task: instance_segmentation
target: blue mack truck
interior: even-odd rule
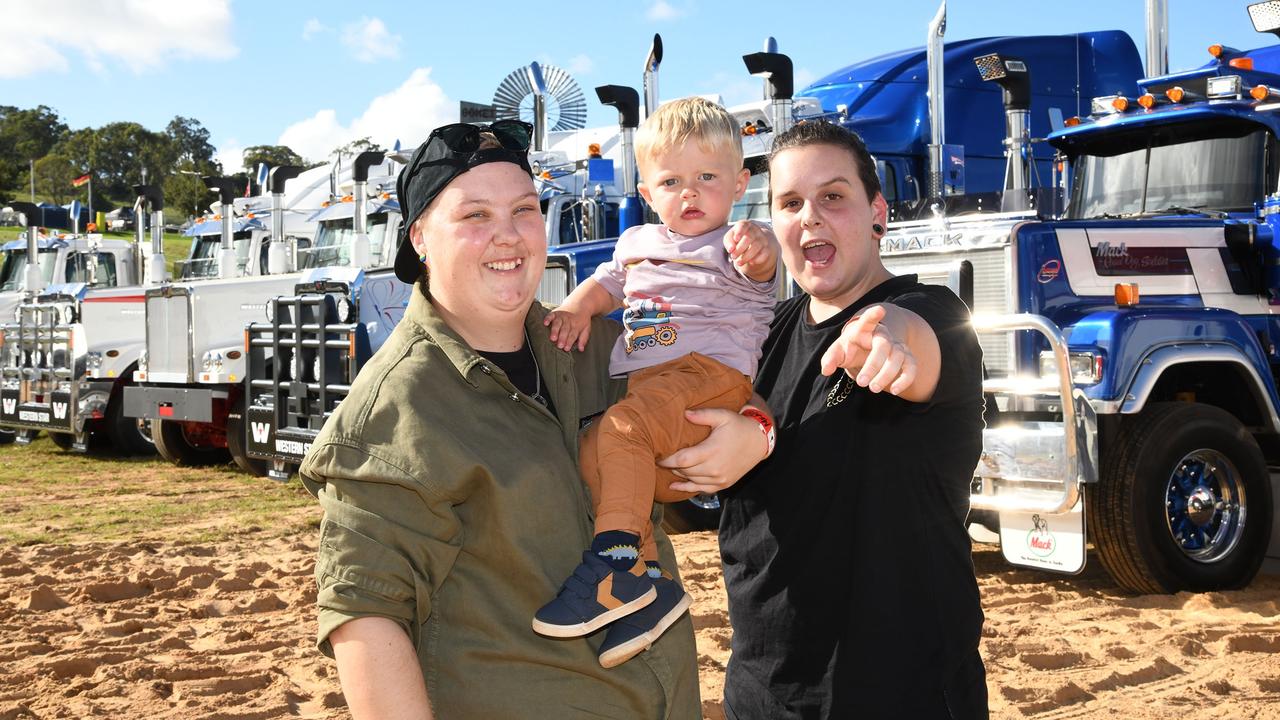
[[[1186,72],[1149,72],[1134,91],[1093,97],[1087,112],[1046,137],[1064,171],[1057,177],[1066,210],[1029,209],[1032,197],[1053,197],[1053,187],[1034,191],[1026,170],[1029,134],[1025,126],[1027,77],[1042,72],[1035,62],[1002,54],[975,59],[984,79],[1004,88],[1010,155],[1001,212],[935,218],[895,225],[882,241],[881,255],[894,273],[915,272],[958,289],[972,307],[987,370],[988,426],[972,489],[973,520],[999,535],[1003,556],[1014,564],[1073,574],[1085,567],[1087,541],[1117,584],[1133,592],[1209,591],[1249,584],[1268,555],[1280,556],[1272,531],[1276,498],[1268,468],[1280,464],[1280,402],[1276,387],[1280,334],[1280,154],[1280,46],[1245,51],[1214,45],[1207,65]],[[1280,1],[1249,6],[1256,30],[1280,35]]]

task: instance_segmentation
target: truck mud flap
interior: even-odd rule
[[[298,465],[316,437],[316,433],[290,428],[276,430],[274,409],[268,406],[254,405],[246,409],[245,425],[247,429],[246,452],[251,458],[266,460],[278,460]]]

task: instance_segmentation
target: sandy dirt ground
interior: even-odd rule
[[[144,541],[0,548],[0,718],[348,718],[332,663],[313,651],[312,531],[286,539],[261,530],[221,542]],[[1095,561],[1081,577],[1055,579],[1005,566],[995,550],[981,545],[975,554],[987,615],[983,652],[988,668],[994,718],[1280,718],[1280,576],[1262,576],[1247,590],[1199,595],[1129,596],[1118,591]],[[705,716],[717,719],[730,635],[715,537],[704,533],[675,537],[687,586],[692,594]]]

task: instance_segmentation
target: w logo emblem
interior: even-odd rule
[[[16,412],[16,398],[4,398],[2,401],[4,414],[11,415]]]
[[[270,425],[266,422],[251,422],[251,430],[253,439],[256,443],[265,444],[268,442],[270,435]]]
[[[52,406],[54,417],[61,420],[66,419],[69,404],[61,402],[53,402]]]

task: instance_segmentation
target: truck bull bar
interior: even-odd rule
[[[350,382],[369,353],[367,329],[360,323],[348,288],[344,283],[324,282],[297,286],[294,297],[279,297],[268,300],[268,323],[251,323],[246,329],[248,372],[246,377],[245,446],[248,457],[269,461],[268,475],[276,479],[288,479],[287,464],[299,464],[327,418],[350,391]]]
[[[1047,378],[1014,376],[985,379],[982,387],[986,394],[1020,397],[1056,396],[1061,399],[1062,422],[1013,422],[984,430],[982,454],[975,472],[974,488],[970,500],[972,509],[1053,514],[1069,512],[1081,498],[1081,484],[1097,482],[1096,414],[1088,399],[1073,383],[1067,343],[1060,329],[1046,317],[1032,314],[976,315],[971,319],[974,330],[984,332],[1036,331],[1047,340],[1056,360],[1056,376]]]
[[[85,370],[75,352],[84,345],[79,325],[66,322],[75,320],[75,299],[58,297],[19,305],[16,322],[0,326],[4,341],[0,349],[0,426],[70,433],[79,432],[76,421],[83,422],[76,411],[78,377]]]

